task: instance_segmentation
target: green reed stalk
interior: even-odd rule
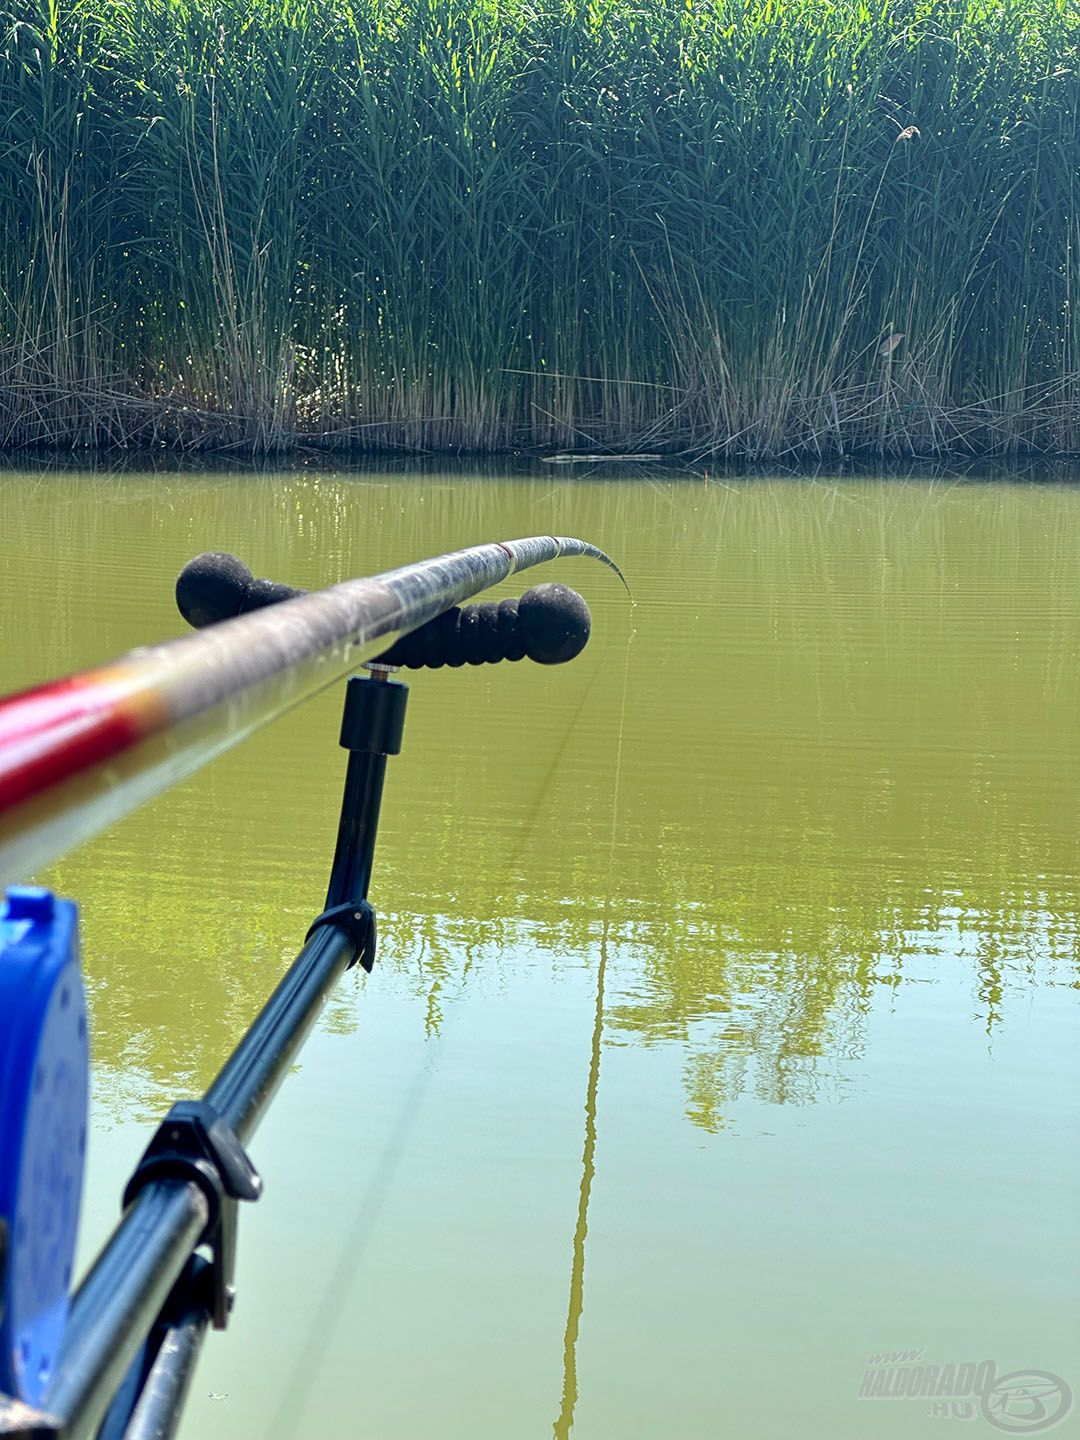
[[[302,440],[336,446],[495,450],[515,445],[635,448],[743,458],[1080,451],[1080,12],[1067,0],[650,0],[368,0],[30,0],[0,14],[0,444],[162,443],[272,451]]]

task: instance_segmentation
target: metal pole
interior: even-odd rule
[[[208,1276],[206,1263],[197,1257],[192,1262],[190,1281],[185,1288],[186,1298],[175,1315],[164,1327],[154,1360],[147,1374],[129,1423],[123,1434],[123,1440],[171,1440],[178,1430],[183,1406],[210,1319],[206,1296]]]
[[[356,915],[348,914],[352,905],[365,907],[377,833],[386,757],[400,750],[408,686],[354,677],[347,686],[340,742],[350,753],[327,910],[312,928],[307,941],[203,1098],[243,1144],[248,1141],[342,972],[361,957]],[[56,1378],[47,1398],[50,1411],[68,1422],[65,1436],[80,1440],[96,1431],[206,1229],[211,1213],[202,1187],[187,1179],[151,1180],[136,1195],[106,1247],[75,1295]],[[199,1271],[192,1269],[190,1291],[178,1294],[187,1319],[165,1329],[167,1341],[151,1363],[124,1434],[127,1440],[171,1435],[162,1417],[175,1427],[206,1324],[205,1284],[194,1285]],[[110,1428],[121,1425],[120,1404],[110,1416]]]
[[[207,1226],[210,1210],[201,1186],[189,1181],[154,1181],[140,1191],[74,1297],[57,1373],[48,1395],[48,1410],[69,1420],[71,1440],[94,1434],[118,1387]],[[242,1140],[249,1138],[339,976],[357,958],[353,937],[334,925],[321,926],[307,943],[205,1096]]]
[[[336,926],[325,925],[312,935],[204,1096],[244,1143],[249,1139],[337,980],[357,957],[353,937]]]
[[[353,676],[347,684],[339,745],[350,752],[335,852],[326,902],[327,909],[368,896],[387,757],[400,753],[408,694],[408,686],[387,680],[384,671],[378,668],[371,680]]]
[[[67,1421],[66,1436],[79,1440],[94,1433],[131,1361],[137,1353],[207,1225],[210,1210],[203,1190],[193,1182],[176,1182],[148,1184],[125,1213],[114,1234],[74,1296],[57,1371],[47,1397],[48,1410]]]
[[[204,1097],[245,1143],[256,1126],[329,994],[344,970],[359,958],[352,930],[328,923],[318,927]],[[379,679],[350,678],[347,684],[339,744],[350,753],[327,903],[326,910],[366,899],[373,863],[387,755],[400,753],[408,686]]]

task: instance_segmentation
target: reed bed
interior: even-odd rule
[[[263,452],[295,446],[495,451],[520,446],[672,452],[729,459],[1080,452],[1080,9],[1068,0],[590,0],[45,0],[0,13],[0,445],[163,445]]]

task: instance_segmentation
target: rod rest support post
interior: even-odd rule
[[[355,961],[370,973],[376,953],[376,915],[367,898],[373,862],[387,757],[401,752],[409,686],[387,679],[387,667],[373,664],[371,679],[353,675],[347,682],[339,743],[349,754],[332,871],[324,909],[308,930],[308,939],[322,925],[334,925],[348,933],[355,951]]]
[[[339,746],[352,754],[368,754],[386,757],[401,753],[408,686],[386,678],[388,667],[372,664],[370,677],[351,676],[347,683],[339,740]]]
[[[145,1185],[153,1181],[194,1182],[206,1193],[210,1217],[199,1243],[209,1245],[212,1253],[212,1318],[215,1329],[225,1329],[235,1296],[235,1278],[238,1200],[258,1200],[263,1184],[234,1130],[207,1101],[181,1101],[172,1106],[152,1138],[124,1191],[123,1204],[125,1211]]]

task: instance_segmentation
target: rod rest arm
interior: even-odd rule
[[[377,658],[379,663],[410,668],[474,665],[527,658],[542,664],[561,664],[573,659],[585,647],[591,632],[591,617],[587,604],[579,594],[565,585],[549,582],[532,587],[519,598],[452,608],[401,638]],[[181,572],[175,587],[179,613],[195,628],[204,628],[232,617],[298,597],[306,592],[275,581],[255,578],[241,560],[227,553],[208,552],[190,561]]]

